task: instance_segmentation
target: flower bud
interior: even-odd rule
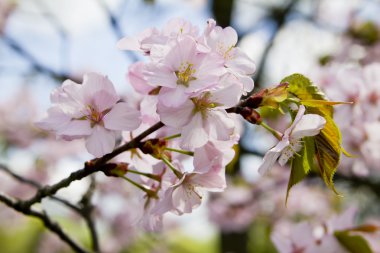
[[[129,164],[127,163],[108,163],[104,165],[103,164],[102,169],[101,169],[106,176],[119,177],[124,176],[128,171]]]
[[[249,122],[253,124],[260,124],[262,121],[260,114],[255,110],[251,108],[247,107],[244,107],[239,110],[240,116],[241,114],[243,118]]]
[[[146,154],[149,154],[158,159],[160,159],[161,155],[164,151],[165,148],[167,144],[167,141],[163,139],[162,139],[154,138],[156,139],[151,139],[144,142],[139,147],[142,152]]]

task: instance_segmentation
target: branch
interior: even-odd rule
[[[161,122],[160,121],[139,135],[129,142],[117,148],[112,152],[100,158],[94,159],[86,163],[83,169],[77,171],[72,173],[66,178],[55,184],[50,186],[40,187],[39,184],[31,180],[23,178],[12,172],[4,166],[0,167],[19,181],[35,187],[39,187],[37,193],[31,199],[24,201],[20,200],[16,201],[4,195],[0,194],[0,201],[7,205],[9,207],[19,212],[29,216],[33,216],[39,218],[49,230],[56,234],[73,249],[77,252],[86,253],[87,251],[82,248],[66,234],[58,224],[52,221],[48,215],[44,212],[38,212],[31,209],[32,205],[41,201],[45,197],[50,197],[56,193],[59,190],[70,185],[73,181],[80,180],[94,173],[102,170],[102,165],[123,152],[138,147],[140,141],[165,125]],[[93,181],[90,185],[89,189],[82,199],[81,202],[83,209],[80,209],[80,212],[85,219],[90,231],[93,242],[93,248],[95,252],[99,252],[99,248],[98,237],[95,229],[95,225],[92,220],[91,215],[93,208],[90,199],[95,187],[95,182]]]
[[[274,41],[277,36],[279,30],[283,29],[282,28],[286,23],[286,19],[288,15],[293,9],[299,0],[292,0],[289,4],[282,9],[272,9],[271,17],[276,24],[276,27],[263,52],[260,63],[255,74],[255,87],[256,89],[260,87],[262,82],[263,76],[264,71],[268,56],[274,44]],[[251,91],[244,97],[248,97],[253,94],[253,91]]]
[[[38,190],[42,188],[42,185],[35,181],[30,179],[25,178],[15,173],[6,166],[2,164],[0,164],[0,170],[1,170],[15,179],[20,182],[31,186],[37,189]],[[64,199],[56,196],[48,196],[52,199],[63,204],[64,205],[68,207],[74,211],[80,214],[81,214],[82,210],[75,205]]]
[[[106,1],[100,0],[98,0],[98,2],[100,6],[108,17],[109,23],[115,35],[117,40],[122,39],[120,38],[124,37],[124,34],[121,27],[117,17],[112,13],[105,2]],[[134,52],[127,50],[123,50],[128,59],[131,59],[133,63],[134,62],[138,61],[138,57],[136,56]]]
[[[85,194],[83,196],[79,203],[80,203],[82,207],[81,209],[83,218],[84,218],[87,225],[89,229],[92,242],[92,249],[96,252],[101,252],[99,244],[98,236],[95,223],[93,219],[93,212],[95,207],[94,206],[91,201],[94,192],[96,187],[96,183],[95,178],[94,176],[91,176],[91,182],[89,187]]]
[[[57,191],[61,189],[69,186],[73,181],[80,180],[94,173],[102,170],[102,166],[107,162],[118,155],[128,150],[138,147],[140,141],[152,133],[164,126],[163,122],[159,122],[154,125],[139,135],[129,142],[117,148],[112,152],[103,156],[103,157],[92,160],[86,163],[83,169],[73,172],[66,178],[55,184],[50,186],[46,186],[37,191],[34,197],[30,199],[25,201],[21,201],[20,204],[26,207],[29,207],[36,203],[40,202],[44,198],[48,196],[54,195]]]
[[[31,54],[25,49],[16,41],[10,37],[4,34],[1,38],[8,46],[20,56],[22,57],[30,63],[32,68],[36,71],[50,76],[55,79],[58,80],[62,81],[67,79],[71,79],[76,82],[80,83],[81,81],[76,78],[69,75],[65,73],[60,73],[53,70],[44,65],[43,65]]]
[[[63,231],[59,224],[51,220],[49,216],[44,212],[38,212],[33,210],[29,207],[26,207],[21,205],[20,206],[18,201],[15,201],[8,197],[2,194],[0,194],[0,202],[2,202],[9,207],[19,212],[29,216],[35,217],[41,220],[44,224],[46,228],[47,228],[57,235],[65,242],[74,250],[77,252],[82,253],[87,253],[87,251],[80,246]]]

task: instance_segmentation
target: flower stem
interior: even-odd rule
[[[165,140],[169,140],[177,138],[181,136],[180,132],[179,134],[172,135],[164,138]]]
[[[181,179],[183,175],[182,174],[181,172],[176,169],[175,168],[172,164],[167,158],[166,156],[162,156],[161,158],[164,163],[170,168],[177,177],[179,179]]]
[[[194,152],[183,150],[177,149],[166,147],[165,146],[165,150],[166,150],[179,153],[191,156],[194,156]]]
[[[148,196],[154,196],[155,194],[155,192],[149,189],[148,189],[134,181],[129,178],[125,176],[120,177],[124,179],[127,181],[138,188],[146,193],[147,193]]]
[[[287,98],[287,100],[294,103],[298,105],[300,105],[300,99],[296,98]]]
[[[136,174],[140,175],[145,176],[154,180],[159,181],[161,180],[160,176],[155,174],[142,172],[135,170],[128,169],[127,172],[130,173]]]
[[[275,137],[279,140],[283,139],[282,138],[282,134],[276,130],[270,127],[270,126],[263,122],[261,122],[260,125],[270,132]]]

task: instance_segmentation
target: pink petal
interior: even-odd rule
[[[71,121],[71,117],[65,114],[60,107],[56,106],[55,106],[48,109],[47,116],[43,119],[42,120],[35,123],[37,127],[38,127],[45,130],[57,130],[63,127]]]
[[[206,122],[206,126],[211,137],[217,140],[223,141],[227,141],[231,139],[231,137],[234,133],[235,126],[235,122],[228,114],[225,110],[218,110],[217,109],[210,111],[207,115]]]
[[[159,63],[150,63],[146,64],[146,71],[143,72],[147,79],[148,84],[155,87],[157,86],[161,86],[170,88],[174,88],[177,87],[177,77],[174,72],[176,70],[174,70],[163,64]]]
[[[221,80],[221,84],[222,88],[214,91],[212,93],[212,101],[217,103],[221,105],[223,109],[224,108],[227,108],[232,107],[237,105],[242,95],[242,91],[243,91],[242,87],[238,81],[235,77],[229,74],[228,74]]]
[[[86,139],[86,147],[89,153],[90,153],[96,157],[100,157],[113,151],[113,150],[115,146],[115,141],[116,137],[114,132],[107,130],[103,127],[96,125],[93,129],[93,131],[91,135]]]
[[[181,147],[185,149],[186,150],[194,150],[194,148],[200,147],[206,144],[209,138],[209,137],[204,128],[203,123],[202,115],[200,113],[196,113],[191,120],[186,126],[182,128],[181,137]]]
[[[140,43],[136,37],[125,37],[123,38],[117,42],[117,48],[121,50],[127,50],[138,51],[142,51],[140,48]]]
[[[86,120],[73,120],[71,121],[63,127],[61,128],[57,131],[57,135],[76,136],[80,137],[90,135],[92,132],[90,121]]]
[[[230,53],[230,57],[232,57],[227,60],[226,64],[226,68],[227,67],[234,71],[234,72],[246,75],[253,75],[256,69],[256,67],[252,59],[251,59],[239,48],[233,48]]]
[[[149,85],[147,81],[145,75],[144,77],[143,73],[145,66],[146,65],[142,62],[138,62],[129,66],[128,71],[128,77],[129,81],[135,90],[140,93],[146,95],[156,87],[152,87],[154,86]]]
[[[197,189],[188,189],[188,187],[185,182],[184,184],[178,187],[173,191],[172,200],[173,205],[179,212],[184,213],[191,213],[194,208],[198,207],[201,203],[201,199],[198,192],[193,192]]]
[[[160,103],[167,107],[178,107],[182,105],[188,101],[188,99],[189,95],[185,93],[186,89],[186,87],[182,85],[179,85],[175,88],[164,88],[166,87],[161,88],[158,99],[159,99],[159,105]]]
[[[324,128],[326,121],[322,116],[315,114],[306,114],[301,118],[295,126],[291,133],[291,138],[295,139],[296,140],[303,138],[301,137],[310,136],[314,136],[316,135]]]
[[[181,64],[188,63],[195,64],[194,59],[196,56],[196,43],[194,39],[188,36],[185,37],[179,41],[177,41],[176,45],[170,50],[165,58],[165,64],[171,68],[173,70],[178,70]]]
[[[225,170],[223,169],[218,172],[217,173],[212,171],[207,173],[197,174],[192,175],[190,180],[192,184],[196,185],[208,191],[216,192],[220,192],[224,190],[226,187]]]
[[[290,127],[286,129],[284,133],[284,137],[288,137],[292,131],[301,119],[302,118],[304,114],[306,109],[305,110],[305,106],[301,105],[300,105],[298,109],[297,115],[296,116],[293,122]]]
[[[94,109],[98,112],[103,112],[108,109],[112,108],[118,100],[118,97],[116,100],[116,97],[107,91],[105,90],[99,90],[99,91],[93,94],[92,102],[89,104],[94,107]]]
[[[158,104],[157,111],[160,116],[161,121],[166,125],[168,126],[175,127],[181,127],[185,125],[190,121],[194,106],[193,102],[190,100],[186,99],[184,103],[179,107],[167,107],[159,103]]]
[[[115,104],[119,99],[119,98],[113,85],[108,78],[99,74],[95,73],[88,73],[84,75],[82,88],[83,90],[83,94],[86,105],[92,105],[94,102],[94,100],[98,100],[101,102],[106,102],[101,98],[96,98],[96,96],[108,96],[109,101],[105,104],[97,104],[98,107],[108,109],[107,106]],[[107,93],[107,95],[103,95]]]
[[[246,92],[252,91],[254,87],[254,82],[251,76],[244,75],[236,73],[233,74],[238,78],[239,82],[243,85],[243,90]]]
[[[112,130],[125,130],[130,131],[134,130],[140,126],[141,122],[141,115],[139,111],[134,108],[130,107],[127,103],[117,103],[103,118],[103,120],[105,128]]]
[[[258,170],[261,175],[263,175],[267,173],[273,166],[276,162],[282,151],[288,146],[289,146],[289,141],[285,140],[282,140],[274,147],[268,151],[265,155],[263,159],[263,163],[260,166]]]

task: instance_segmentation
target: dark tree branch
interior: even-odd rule
[[[25,201],[21,201],[20,204],[26,207],[29,207],[36,203],[40,202],[44,198],[48,196],[54,195],[57,191],[61,189],[69,186],[73,181],[80,180],[96,172],[102,171],[102,166],[107,162],[118,155],[133,148],[137,148],[141,140],[142,140],[149,135],[164,126],[163,122],[159,122],[154,125],[139,135],[129,142],[117,148],[112,152],[103,156],[103,157],[92,160],[86,163],[83,169],[73,172],[66,178],[55,184],[50,186],[46,186],[37,191],[34,197],[30,199]]]
[[[2,169],[19,181],[38,188],[38,190],[34,197],[24,201],[22,200],[14,200],[4,195],[0,195],[0,202],[2,202],[12,209],[29,216],[37,217],[44,223],[47,228],[57,235],[73,249],[77,252],[86,253],[87,251],[82,248],[66,234],[58,224],[52,221],[48,215],[44,212],[39,212],[32,210],[32,205],[39,202],[44,198],[53,196],[57,191],[70,185],[73,181],[80,180],[90,175],[103,169],[102,165],[123,152],[138,147],[141,141],[152,133],[164,126],[163,122],[159,122],[154,125],[139,135],[129,142],[117,148],[112,152],[100,158],[94,159],[86,163],[83,169],[77,171],[70,174],[70,176],[53,185],[49,186],[39,187],[39,184],[31,180],[23,178],[12,172],[4,166],[1,166]],[[93,179],[88,190],[84,195],[80,203],[82,207],[79,211],[85,219],[90,231],[92,240],[93,248],[95,252],[100,252],[98,238],[92,216],[93,206],[91,203],[91,197],[95,188],[95,182]]]
[[[109,23],[114,33],[117,40],[118,40],[125,36],[123,32],[117,17],[111,12],[106,3],[102,0],[98,0],[98,2],[101,7],[107,16],[109,21]],[[123,50],[128,59],[132,60],[132,62],[134,62],[138,61],[138,59],[134,52],[126,50]]]
[[[65,233],[59,224],[51,220],[51,218],[44,212],[38,212],[33,210],[29,207],[25,207],[25,206],[18,204],[21,202],[13,200],[10,198],[2,194],[0,194],[0,202],[4,203],[4,204],[13,209],[28,216],[36,217],[37,218],[43,222],[46,228],[47,228],[60,237],[62,241],[66,242],[71,248],[77,252],[81,253],[85,253],[89,252],[87,251],[80,246],[71,238]]]
[[[263,78],[264,71],[267,63],[267,59],[270,52],[273,47],[275,39],[276,39],[278,32],[279,31],[284,27],[286,23],[286,19],[288,16],[288,14],[292,12],[294,7],[298,2],[300,0],[293,0],[283,8],[281,9],[272,9],[271,13],[269,17],[270,18],[274,21],[276,25],[275,29],[266,46],[263,52],[260,63],[257,68],[257,70],[254,76],[255,82],[255,90],[256,90],[262,86]],[[244,97],[247,97],[253,94],[253,91],[251,91]]]
[[[42,185],[35,181],[27,178],[25,178],[17,174],[11,170],[6,166],[2,164],[0,164],[0,170],[1,170],[12,177],[16,180],[22,183],[26,184],[35,188],[38,190],[42,188]],[[77,206],[62,198],[55,196],[48,196],[52,199],[63,204],[64,205],[68,207],[74,211],[80,214],[81,214],[81,209],[77,207]]]
[[[4,34],[4,35],[0,37],[4,42],[7,45],[15,52],[30,63],[33,70],[47,75],[57,80],[62,81],[67,79],[71,79],[76,82],[81,82],[81,80],[79,80],[65,73],[60,73],[53,70],[46,66],[41,64],[34,56],[25,49],[15,40],[8,36]]]
[[[61,41],[60,42],[60,47],[61,67],[63,72],[67,71],[68,55],[69,57],[68,50],[68,46],[69,46],[67,33],[65,28],[64,27],[58,19],[49,9],[45,2],[41,0],[34,1],[35,6],[36,5],[42,10],[42,14],[48,22],[55,30],[59,36]]]
[[[96,186],[96,181],[94,175],[93,175],[89,178],[91,178],[91,182],[88,189],[84,195],[83,196],[79,203],[81,206],[82,215],[89,229],[92,242],[92,248],[95,253],[101,252],[95,222],[93,218],[94,209],[95,209],[94,205],[93,205],[91,200],[95,190]]]

